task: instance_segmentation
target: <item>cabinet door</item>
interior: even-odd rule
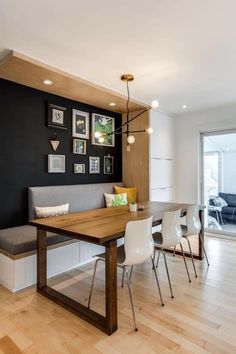
[[[157,188],[151,189],[151,195],[150,197],[151,201],[168,202],[173,201],[174,199],[174,197],[173,188],[168,188],[169,187],[165,188]]]
[[[150,139],[151,143],[151,158],[174,159],[174,118],[168,116],[159,112],[152,111],[150,119],[150,124],[153,129],[153,132]]]
[[[157,159],[151,159],[151,188],[160,188],[173,187],[173,180],[174,170],[173,165],[175,163],[171,160]]]

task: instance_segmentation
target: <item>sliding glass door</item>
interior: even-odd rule
[[[217,234],[222,234],[234,236],[236,237],[236,133],[235,129],[230,131],[201,133],[201,179],[201,195],[202,203],[206,205],[205,218],[205,227],[207,231]]]

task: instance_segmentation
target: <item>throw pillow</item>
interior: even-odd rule
[[[114,190],[116,194],[125,193],[127,193],[128,203],[136,203],[137,201],[137,189],[136,187],[128,188],[116,186],[114,186]]]
[[[107,208],[112,207],[127,205],[128,204],[127,197],[127,193],[115,194],[110,194],[104,193],[106,204],[106,206]]]
[[[220,197],[215,197],[214,196],[213,201],[214,206],[219,207],[224,207],[228,206],[228,205],[224,199]]]
[[[54,216],[60,216],[58,215],[68,214],[69,210],[69,203],[63,205],[48,207],[35,207],[36,218],[44,218]]]

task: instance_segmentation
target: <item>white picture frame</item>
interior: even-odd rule
[[[90,156],[89,159],[89,173],[92,174],[100,174],[100,157],[96,157]]]
[[[73,138],[73,154],[75,154],[86,155],[86,142],[87,144],[86,140],[80,139],[75,138],[74,140]]]
[[[81,111],[74,109],[72,111],[72,135],[74,138],[89,139],[89,113],[87,112]]]
[[[65,173],[65,155],[61,155],[49,154],[48,157],[48,173]]]
[[[85,174],[85,164],[74,164],[74,173],[77,174]]]
[[[112,134],[107,137],[105,137],[105,139],[103,143],[102,142],[101,144],[95,136],[95,132],[106,133],[112,133],[115,129],[115,119],[114,117],[110,117],[103,115],[95,113],[93,113],[92,116],[92,144],[95,145],[105,146],[110,147],[114,147],[115,145],[115,134]]]

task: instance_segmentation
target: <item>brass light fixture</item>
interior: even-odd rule
[[[127,151],[130,151],[130,145],[134,143],[135,141],[135,136],[131,134],[142,133],[146,133],[151,134],[152,132],[152,128],[148,128],[144,130],[130,130],[130,123],[139,117],[144,113],[150,110],[151,109],[157,108],[159,105],[158,101],[154,100],[151,105],[140,112],[136,115],[131,118],[130,117],[129,105],[130,101],[130,96],[129,83],[134,80],[134,76],[131,74],[124,74],[120,77],[121,81],[122,81],[126,83],[127,91],[127,102],[126,106],[127,108],[126,117],[126,121],[119,127],[110,133],[105,133],[95,132],[94,134],[100,143],[103,143],[106,137],[109,136],[113,134],[126,134],[127,138]],[[127,130],[123,130],[124,127]]]

